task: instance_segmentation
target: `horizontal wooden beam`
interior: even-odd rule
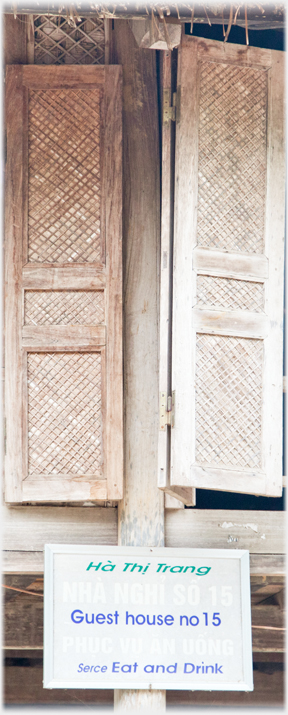
[[[286,571],[284,555],[256,554],[250,554],[250,574],[254,584],[262,584],[268,582],[270,583],[273,578],[275,583],[279,585],[279,589],[283,585]],[[33,550],[29,551],[18,550],[14,551],[10,549],[4,550],[3,554],[2,567],[3,572],[7,574],[42,574],[44,569],[44,562],[43,548],[38,551]],[[83,543],[112,544],[117,544],[117,539],[109,541],[109,536],[102,536],[103,540],[89,537],[85,540],[81,532],[76,542],[75,537],[65,538],[61,532],[59,540],[56,532],[54,536],[50,534],[50,539],[46,539],[46,543]],[[183,514],[182,509],[179,513]]]
[[[285,513],[276,511],[213,510],[187,509],[180,512],[172,510],[166,513],[165,530],[166,539],[164,544],[169,547],[181,547],[239,549],[246,549],[255,554],[281,554],[285,553],[284,539],[285,527]]]
[[[177,707],[177,712],[182,712],[182,705],[187,707],[186,712],[193,712],[192,708],[199,706],[206,706],[210,707],[217,706],[228,706],[228,713],[233,706],[242,706],[241,710],[248,706],[268,707],[279,706],[284,706],[284,686],[285,678],[282,664],[275,664],[274,668],[271,666],[261,670],[255,669],[253,673],[254,689],[252,692],[222,691],[218,692],[192,691],[167,691],[167,705]]]
[[[5,683],[5,690],[3,696],[4,704],[11,705],[48,704],[94,705],[103,706],[113,708],[113,690],[103,690],[43,689],[42,680],[43,676],[42,667],[26,667],[13,665],[5,668],[3,679]],[[284,675],[282,663],[269,664],[269,668],[265,663],[258,666],[253,672],[254,686],[254,692],[233,692],[167,691],[167,705],[177,707],[177,713],[179,707],[183,705],[194,707],[198,705],[203,706],[223,705],[234,706],[279,706],[284,705]]]
[[[285,652],[285,625],[283,611],[279,607],[271,605],[267,606],[261,605],[257,605],[252,608],[252,644],[253,652]]]
[[[4,647],[8,649],[41,649],[43,645],[43,596],[20,592],[5,589],[5,595],[8,594],[4,610],[5,615],[4,622]],[[252,605],[252,644],[253,652],[285,652],[285,637],[284,612],[278,605]],[[33,583],[29,586],[32,591]]]
[[[246,549],[250,551],[250,564],[251,572],[259,582],[268,575],[282,576],[285,572],[284,555],[284,512],[276,512],[227,510],[167,509],[165,515],[166,547],[181,547],[239,549]],[[100,507],[25,506],[3,507],[3,550],[3,570],[7,573],[43,573],[43,549],[45,543],[87,544],[117,544],[117,509]]]
[[[32,667],[34,661],[43,659],[43,646],[35,648],[31,648],[27,647],[23,648],[11,647],[13,648],[3,647],[3,652],[4,658],[13,658],[13,660],[27,658],[33,662],[29,663]],[[265,663],[269,665],[269,670],[273,668],[273,663],[275,669],[279,669],[279,664],[283,664],[285,657],[282,652],[256,652],[253,655],[253,663]],[[15,662],[16,668],[20,665]],[[10,664],[10,666],[14,667]]]
[[[3,704],[16,706],[19,705],[40,705],[44,704],[58,706],[70,704],[81,710],[84,705],[96,705],[100,706],[100,714],[105,706],[105,714],[107,706],[113,707],[113,690],[109,689],[105,690],[96,690],[62,689],[43,689],[43,671],[42,664],[37,663],[34,667],[16,666],[17,665],[6,666],[3,676],[3,681],[5,681],[3,696]],[[24,652],[22,658],[25,657]]]
[[[68,704],[76,706],[93,704],[104,707],[113,706],[113,690],[97,690],[57,689],[53,690],[43,689],[42,680],[43,676],[42,667],[21,667],[13,665],[5,669],[5,690],[3,696],[3,703],[9,705],[47,704],[61,705]],[[279,706],[284,705],[284,674],[282,664],[275,663],[267,668],[263,663],[263,668],[255,670],[253,675],[254,683],[254,691],[248,693],[240,692],[167,691],[167,705],[177,707],[184,705],[192,707],[196,705],[204,706],[223,705],[234,706]]]
[[[3,534],[3,545],[4,551],[13,553],[42,552],[45,543],[98,544],[117,545],[117,512],[116,508],[92,507],[76,507],[48,506],[38,507],[32,506],[9,507],[5,506],[2,515],[4,525]]]
[[[250,553],[250,574],[253,574],[254,582],[260,583],[262,579],[263,584],[266,579],[270,579],[277,578],[277,583],[281,583],[284,581],[286,572],[286,558],[284,554],[256,554]]]

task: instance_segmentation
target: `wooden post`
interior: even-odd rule
[[[27,60],[27,20],[25,15],[17,15],[16,18],[11,14],[3,13],[3,34],[4,56],[4,65],[13,64],[26,64]]]
[[[118,543],[122,545],[144,546],[164,546],[164,510],[163,495],[157,487],[158,392],[158,315],[160,212],[159,143],[156,67],[155,51],[139,49],[127,21],[115,20],[114,25],[114,62],[123,65],[123,243],[124,265],[124,393],[125,397],[124,430],[124,499],[119,505],[118,528],[119,532]],[[123,710],[165,711],[165,691],[131,690],[115,690],[114,707]]]
[[[33,14],[29,14],[31,15],[28,15],[26,20],[27,24],[27,64],[34,64],[34,18]]]
[[[105,63],[106,65],[111,64],[111,44],[112,24],[112,20],[108,18],[104,18],[104,25],[105,47],[105,57],[104,55]]]

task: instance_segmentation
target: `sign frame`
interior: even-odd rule
[[[228,550],[224,549],[151,547],[107,546],[52,544],[46,544],[44,555],[44,650],[43,687],[50,689],[54,688],[77,689],[150,689],[168,690],[237,691],[253,691],[253,686],[252,629],[251,624],[251,607],[250,584],[249,551],[237,549]],[[132,680],[123,682],[102,680],[81,682],[72,680],[57,681],[53,679],[54,588],[54,554],[78,554],[96,557],[102,556],[108,559],[114,556],[125,556],[130,558],[155,556],[169,558],[179,557],[184,558],[235,559],[239,559],[240,571],[241,605],[243,681],[235,683],[205,682],[193,682],[193,688],[187,687],[188,683],[161,682],[161,674],[155,682],[155,675],[151,675],[149,684],[140,680],[138,675]]]

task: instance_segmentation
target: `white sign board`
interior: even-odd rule
[[[225,550],[127,547],[47,545],[45,551],[44,620],[44,688],[184,689],[189,690],[253,690],[249,561],[249,552],[240,550]]]

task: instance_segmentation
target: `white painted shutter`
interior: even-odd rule
[[[172,431],[170,486],[195,487],[276,496],[282,495],[282,335],[284,243],[284,170],[283,127],[284,53],[193,38],[184,36],[179,59],[178,87],[181,93],[180,110],[176,132],[176,166],[173,302],[172,388],[175,392],[175,425]]]

